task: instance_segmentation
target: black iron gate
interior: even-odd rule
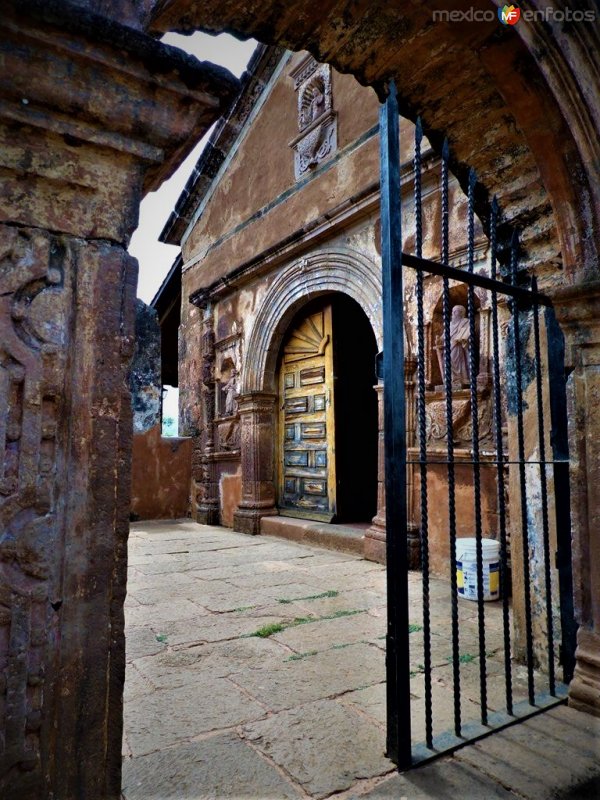
[[[424,260],[421,173],[422,132],[417,122],[414,164],[414,254],[402,253],[398,104],[393,83],[380,117],[384,354],[388,604],[387,665],[388,756],[402,769],[445,752],[561,701],[573,671],[575,630],[572,603],[567,429],[562,337],[549,301],[520,267],[518,238],[513,234],[501,263],[498,241],[499,209],[494,200],[487,213],[490,255],[487,269],[475,271],[475,174],[469,176],[466,234],[466,265],[460,269],[449,265],[449,149],[444,143],[440,165],[441,215],[440,261]],[[449,580],[445,586],[431,571],[429,473],[436,470],[439,505],[439,477],[443,472],[446,501],[444,530],[449,558]],[[440,383],[432,388],[426,362],[432,359],[431,332],[427,343],[424,296],[431,275],[441,286],[440,332],[435,343]],[[452,692],[451,720],[438,721],[433,679],[442,641],[448,644],[447,671]],[[408,394],[405,373],[405,303],[409,284],[416,337],[412,361],[416,363],[416,392]],[[455,547],[464,535],[465,469],[470,475],[469,499],[474,551],[470,576]],[[416,526],[420,532],[422,581],[419,593],[408,600],[416,585],[409,572],[408,537]],[[470,414],[470,446],[457,454],[454,429],[458,395]],[[433,456],[429,446],[431,396],[436,398],[446,432]],[[475,344],[480,334],[483,301],[486,305],[490,359],[484,366]],[[476,697],[464,697],[463,665],[478,666]],[[482,481],[495,487],[495,509],[484,518]],[[477,636],[465,646],[461,622],[471,612]],[[498,563],[488,562],[483,551],[489,537],[498,541]],[[406,413],[416,415],[416,435],[413,448],[407,440]],[[482,404],[489,409],[487,446],[481,447]],[[410,731],[416,716],[424,732],[423,741],[415,741]],[[461,472],[461,509],[457,505],[457,475]],[[457,291],[467,302],[455,312]],[[562,664],[563,682],[556,680],[557,664]],[[500,599],[494,604],[486,602],[497,591]],[[413,692],[413,680],[419,680],[420,692]],[[414,648],[423,656],[416,664]]]

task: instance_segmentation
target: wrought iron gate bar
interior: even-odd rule
[[[461,699],[460,676],[460,647],[457,570],[456,565],[456,521],[454,445],[453,437],[447,436],[449,542],[450,546],[452,657],[454,704],[454,728],[456,736],[461,737]],[[452,381],[450,319],[450,291],[449,278],[444,274],[442,287],[444,342],[444,383],[446,387],[445,398],[446,425],[449,430],[453,423],[453,396]],[[446,138],[443,145],[441,167],[442,261],[447,267],[449,258],[449,193],[448,189],[449,171],[449,146]]]
[[[516,299],[522,303],[522,308],[527,308],[536,303],[543,306],[552,306],[552,300],[540,292],[534,293],[529,289],[494,279],[474,272],[468,279],[474,286],[496,292]],[[416,270],[422,270],[431,274],[446,276],[451,279],[465,284],[465,271],[436,261],[418,257],[402,251],[402,264]]]
[[[508,714],[513,714],[511,649],[510,632],[509,596],[508,554],[504,470],[504,446],[502,428],[502,416],[499,339],[498,303],[497,290],[492,290],[492,329],[494,430],[497,457],[496,462],[497,470],[496,474],[500,536],[500,588],[502,603],[504,659],[506,709]],[[492,279],[497,280],[497,238],[498,204],[495,196],[491,205],[490,229],[491,269]]]
[[[425,733],[427,746],[432,747],[433,732],[430,608],[428,506],[426,443],[425,392],[425,360],[423,290],[423,271],[418,271],[416,289],[417,311],[418,377],[417,411],[419,439],[420,463],[420,502],[422,581],[423,611],[424,685],[425,719]],[[415,209],[415,246],[417,258],[422,256],[422,206],[421,183],[421,155],[422,133],[420,119],[417,119],[415,134],[414,177]]]
[[[483,455],[482,458],[486,459],[479,462],[482,467],[488,466],[507,465],[519,465],[521,462],[517,460],[502,459],[493,459]],[[527,460],[527,465],[567,465],[571,462],[568,460],[554,460],[550,459],[543,462],[536,460]],[[447,459],[439,458],[433,453],[424,463],[429,465],[433,464],[438,465],[447,465],[450,463]],[[460,465],[473,465],[475,462],[471,459],[464,459],[460,457]],[[418,465],[422,463],[419,459],[407,459],[406,464]],[[453,462],[456,466],[456,457]]]
[[[528,531],[526,465],[524,431],[523,404],[523,387],[521,333],[518,306],[513,301],[511,311],[514,355],[515,382],[517,410],[517,437],[518,441],[520,496],[523,586],[525,610],[526,653],[528,692],[530,705],[535,705],[535,690],[533,668],[533,638],[529,548]],[[518,252],[518,236],[515,230],[511,244],[511,273],[513,284],[517,282]]]
[[[478,370],[476,349],[474,345],[476,339],[475,316],[475,290],[473,284],[469,282],[467,292],[467,313],[469,325],[469,380],[471,411],[473,470],[473,488],[476,550],[477,600],[479,647],[480,702],[481,723],[485,725],[487,721],[487,687],[485,633],[483,565],[482,540],[483,536],[481,510],[481,483],[479,445],[479,419],[477,381]],[[474,191],[476,180],[475,172],[471,170],[469,176],[468,199],[468,272],[471,277],[474,271]],[[448,436],[450,439],[452,427],[448,427]]]
[[[556,683],[552,580],[553,504],[555,512],[562,641],[561,656],[566,681],[572,676],[575,626],[573,622],[565,392],[560,333],[549,298],[539,291],[534,278],[529,288],[517,282],[519,242],[515,234],[511,242],[508,279],[498,280],[498,205],[495,198],[489,208],[490,274],[475,272],[475,173],[470,171],[467,201],[467,269],[450,266],[449,147],[445,140],[440,161],[441,228],[440,261],[423,258],[424,220],[422,185],[422,125],[417,119],[413,162],[415,254],[402,253],[398,104],[393,82],[380,115],[382,264],[384,345],[383,350],[385,474],[388,582],[387,677],[387,755],[403,769],[463,745],[563,701],[567,688]],[[436,634],[445,627],[450,613],[453,702],[451,732],[442,734],[433,692],[433,670],[439,663]],[[406,301],[416,310],[416,445],[407,452],[406,439],[404,333]],[[426,739],[421,746],[411,742],[411,684],[409,631],[422,631],[423,698],[418,701]],[[422,613],[419,626],[409,623],[408,531],[417,521],[420,527],[422,579]],[[499,586],[502,622],[496,640],[486,629],[486,620],[493,612],[488,602],[498,592],[486,542],[499,539]],[[476,601],[476,616],[477,657],[461,649],[462,639],[460,594]],[[432,612],[431,601],[441,597],[429,574],[449,544],[449,604]],[[519,702],[511,629],[513,622],[517,633],[524,627],[527,701]],[[488,683],[492,688],[493,658],[504,680],[505,711],[488,709]],[[473,558],[457,557],[459,536],[474,537]],[[408,519],[407,486],[415,486],[417,520]],[[462,686],[464,664],[474,661],[474,688]],[[511,620],[511,568],[519,572]],[[447,494],[447,531],[445,513],[440,526],[440,490]],[[526,470],[534,468],[540,486],[528,486]],[[545,307],[546,339],[541,338],[540,307]],[[405,296],[404,269],[416,270],[415,280],[409,279]],[[548,664],[548,677],[533,674],[539,663]],[[479,699],[479,723],[467,718]],[[532,590],[546,595],[535,602],[535,641]],[[489,641],[494,642],[495,654],[486,652]],[[547,456],[547,441],[552,445],[552,458]],[[442,488],[441,475],[447,475],[447,487]],[[512,514],[506,496],[510,488]],[[412,476],[419,478],[418,494]],[[539,575],[530,573],[540,563]],[[538,691],[545,684],[550,694]],[[543,656],[533,646],[545,648]]]
[[[393,81],[389,85],[388,101],[380,109],[381,210],[382,226],[382,293],[384,350],[383,355],[385,450],[385,495],[396,500],[386,505],[386,528],[389,534],[386,538],[388,620],[386,640],[386,690],[387,730],[386,753],[401,769],[411,766],[411,713],[410,700],[408,566],[406,516],[406,433],[404,371],[396,366],[404,364],[402,252],[399,141],[399,114],[396,90]]]
[[[548,510],[547,476],[545,460],[546,450],[545,439],[546,431],[544,417],[543,388],[541,366],[541,353],[539,311],[539,307],[534,304],[533,311],[534,343],[536,382],[536,393],[538,424],[538,436],[540,460],[540,479],[542,514],[542,532],[546,605],[546,616],[548,651],[548,669],[550,694],[555,694],[554,639],[552,605],[552,590],[550,556],[550,540]],[[532,280],[532,290],[537,292],[537,280],[535,275]]]

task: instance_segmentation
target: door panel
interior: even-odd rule
[[[280,372],[279,479],[279,510],[283,514],[327,521],[331,521],[335,513],[334,430],[332,319],[331,305],[327,305],[323,309],[311,313],[294,327],[285,341]]]

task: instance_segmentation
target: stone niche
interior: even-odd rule
[[[296,179],[302,178],[318,165],[332,155],[337,150],[337,113],[333,110],[332,77],[330,65],[320,64],[309,54],[296,67],[290,74],[297,96],[297,116],[299,133],[289,144],[294,150],[294,166]]]

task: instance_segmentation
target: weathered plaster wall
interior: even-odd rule
[[[346,147],[351,146],[378,122],[378,102],[373,91],[362,87],[350,76],[335,74],[333,84],[334,109],[339,110],[338,149],[331,168],[325,169],[332,161],[320,165],[323,171],[303,184],[297,193],[294,172],[293,152],[288,143],[298,134],[296,105],[297,98],[289,73],[299,56],[287,63],[202,215],[187,239],[182,242],[184,265],[184,294],[207,285],[240,264],[277,243],[283,238],[362,189],[376,182],[379,168],[377,143],[372,139],[364,143],[348,158],[340,159],[339,154]],[[275,201],[275,207],[266,210]],[[202,262],[190,267],[196,261]]]
[[[134,519],[174,519],[189,516],[192,454],[192,439],[180,437],[162,437],[160,423],[143,432],[133,436],[132,462],[131,514]]]

